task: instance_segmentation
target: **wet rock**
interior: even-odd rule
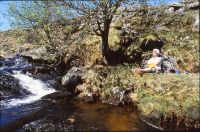
[[[83,74],[87,71],[88,71],[88,68],[83,68],[85,67],[80,68],[76,67],[72,67],[66,74],[67,75],[63,76],[62,81],[62,85],[64,85],[67,91],[72,92],[72,93],[75,92],[75,87],[82,82],[82,79],[81,78]]]
[[[50,100],[55,99],[57,99],[70,98],[68,99],[72,98],[72,94],[68,92],[55,92],[53,93],[52,93],[42,97],[42,99],[52,99]]]
[[[100,95],[96,93],[88,92],[86,93],[80,97],[78,97],[82,99],[81,100],[85,101],[83,102],[91,103],[95,103],[99,101],[100,101]]]
[[[127,104],[131,102],[130,97],[129,99],[128,94],[131,90],[131,88],[113,87],[115,88],[112,88],[110,92],[111,92],[111,95],[108,99],[108,103],[115,105],[118,105],[123,104],[121,105]]]
[[[56,89],[59,89],[60,83],[61,78],[56,76],[57,75],[49,74],[51,75],[47,74],[42,74],[40,73],[34,76],[34,77],[44,82],[52,87]]]
[[[0,74],[8,72],[10,72],[10,73],[14,71],[18,71],[23,70],[23,71],[29,69],[31,69],[32,65],[27,62],[27,60],[21,57],[17,56],[14,57],[9,59],[0,60],[0,66],[3,66],[1,67],[0,68]]]
[[[10,74],[0,74],[0,92],[1,98],[0,100],[13,96],[18,97],[24,95],[29,94],[29,91],[25,90],[19,83],[19,81]]]
[[[89,93],[83,96],[83,101],[90,103],[94,102],[93,95],[93,93]]]

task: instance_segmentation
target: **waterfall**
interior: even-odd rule
[[[31,94],[26,96],[22,98],[15,98],[7,100],[5,100],[1,101],[1,106],[3,106],[5,108],[13,107],[18,106],[24,104],[31,103],[37,100],[38,100],[45,95],[55,92],[55,90],[54,89],[49,86],[51,85],[46,84],[40,80],[36,79],[35,79],[27,74],[23,74],[19,72],[15,72],[12,76],[13,76],[17,79],[18,79],[20,84],[24,89],[28,90]]]

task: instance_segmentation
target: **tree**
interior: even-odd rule
[[[63,10],[61,6],[56,6],[51,0],[41,1],[33,0],[35,1],[25,1],[11,2],[9,5],[9,10],[8,15],[12,18],[11,21],[11,26],[15,28],[24,29],[28,29],[33,30],[38,33],[36,34],[42,39],[45,44],[51,46],[49,47],[54,48],[58,46],[60,41],[63,39],[61,34],[63,30],[68,31],[70,31],[74,28],[70,28],[66,29],[65,26],[67,23],[72,14],[67,13],[65,8],[65,13]]]
[[[95,34],[101,37],[102,42],[100,46],[101,48],[102,55],[104,56],[105,61],[107,64],[111,64],[112,59],[110,56],[111,51],[109,47],[108,42],[109,33],[110,25],[113,19],[113,17],[117,11],[120,6],[126,6],[137,2],[139,3],[143,3],[147,1],[145,0],[100,0],[82,1],[74,1],[60,0],[55,2],[59,5],[64,5],[74,10],[74,12],[75,12],[81,16],[83,16],[85,19],[86,24],[89,30],[93,32]]]

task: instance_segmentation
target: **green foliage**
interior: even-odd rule
[[[118,20],[115,22],[115,26],[114,26],[117,30],[121,30],[121,29],[123,25],[123,21],[122,20]]]
[[[66,11],[65,13],[61,6],[57,5],[52,1],[46,0],[48,1],[28,1],[10,2],[9,6],[8,15],[13,18],[10,20],[13,27],[16,28],[16,27],[22,29],[29,29],[33,32],[38,33],[37,34],[41,41],[41,43],[45,43],[54,48],[59,45],[59,44],[63,39],[64,34],[63,33],[63,28],[60,24],[57,24],[57,20],[62,21],[63,24],[68,18],[70,14]],[[25,38],[29,39],[29,36]],[[67,29],[69,30],[67,31],[71,30],[73,29]],[[33,40],[29,40],[27,41],[31,41]]]

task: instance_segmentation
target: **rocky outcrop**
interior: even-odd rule
[[[182,2],[184,3],[180,3],[169,5],[169,6],[165,11],[165,13],[174,13],[182,15],[184,15],[185,11],[190,10],[198,10],[200,7],[200,6],[199,2],[194,2],[187,4],[189,3],[186,3]]]
[[[39,62],[44,62],[48,63],[49,61],[49,63],[55,59],[56,55],[57,54],[52,54],[46,50],[48,49],[44,47],[40,47],[40,48],[30,50],[21,52],[20,54],[21,56],[26,58],[32,61]]]
[[[199,2],[193,2],[195,3],[191,3],[187,5],[186,4],[186,8],[190,10],[196,10],[200,8],[200,6]]]
[[[83,74],[87,71],[88,71],[88,68],[83,68],[85,67],[80,68],[76,67],[72,67],[66,74],[67,75],[63,76],[62,80],[62,84],[66,89],[69,93],[70,92],[74,93],[75,91],[75,87],[82,82],[82,79],[81,78]]]

